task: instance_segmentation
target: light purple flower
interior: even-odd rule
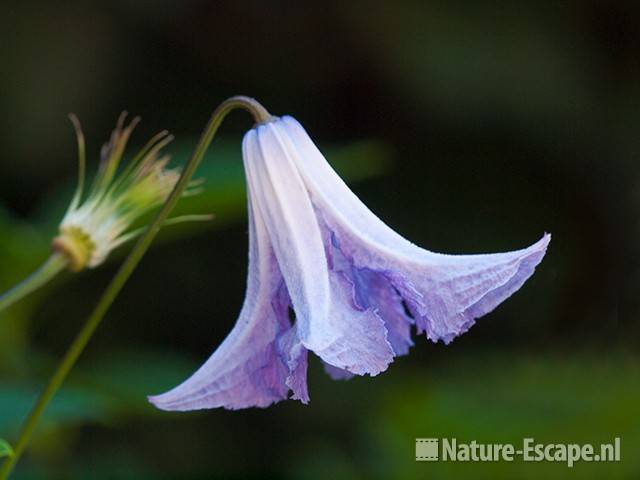
[[[543,257],[551,236],[547,235],[529,248],[508,253],[473,255],[443,255],[424,250],[406,240],[377,218],[355,195],[335,173],[299,123],[291,117],[283,117],[255,127],[246,134],[242,145],[248,188],[249,232],[249,269],[245,302],[235,327],[206,363],[183,383],[167,393],[149,398],[154,405],[164,410],[188,410],[219,407],[238,409],[254,406],[265,407],[290,396],[305,403],[309,401],[306,378],[308,350],[320,357],[332,378],[348,378],[353,375],[376,375],[386,370],[395,356],[406,354],[412,345],[411,328],[414,323],[418,333],[425,332],[429,340],[449,342],[469,329],[477,318],[487,313],[520,288]]]

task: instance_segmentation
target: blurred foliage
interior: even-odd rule
[[[534,357],[514,351],[497,354],[453,355],[454,363],[434,365],[429,376],[417,369],[406,370],[404,366],[393,366],[389,375],[375,379],[361,378],[346,382],[331,382],[315,363],[310,370],[311,408],[288,402],[251,414],[255,431],[248,440],[243,433],[231,436],[226,430],[238,412],[198,412],[187,414],[168,414],[156,411],[145,400],[145,395],[167,389],[192,371],[198,363],[152,351],[125,352],[113,351],[108,357],[96,358],[81,367],[49,408],[35,447],[43,458],[57,454],[58,440],[71,425],[105,429],[135,451],[149,447],[146,437],[124,438],[131,425],[152,432],[152,445],[173,445],[195,424],[202,430],[193,437],[202,445],[176,446],[177,452],[164,451],[164,455],[138,459],[133,473],[116,478],[152,478],[157,470],[165,472],[161,478],[231,478],[239,472],[260,478],[259,465],[265,452],[279,462],[283,459],[269,443],[269,432],[259,432],[259,424],[298,419],[280,427],[286,438],[280,446],[287,451],[283,474],[286,478],[325,479],[329,468],[333,478],[445,478],[465,476],[476,478],[565,478],[570,471],[572,478],[631,478],[640,468],[640,459],[633,455],[633,445],[640,443],[640,422],[634,419],[640,397],[640,360],[637,355],[621,353],[598,360],[587,355]],[[523,436],[544,443],[611,443],[616,435],[622,439],[622,463],[579,463],[570,470],[563,464],[543,462],[531,464],[520,461],[488,463],[423,463],[413,461],[414,438],[427,436],[456,438],[460,441],[521,444]],[[14,432],[19,418],[25,413],[36,388],[9,384],[0,387],[0,409],[11,414],[0,421],[1,431]],[[70,452],[80,452],[83,459],[98,455],[104,446],[99,439],[88,435],[82,440],[67,436]],[[81,461],[71,469],[74,478],[93,478],[94,467]],[[174,457],[187,453],[192,461],[173,466]],[[366,397],[375,381],[379,396]],[[321,390],[325,393],[318,399],[312,394]],[[508,364],[503,363],[505,354],[512,357]],[[39,478],[39,468],[30,478]],[[110,479],[108,470],[101,475]]]
[[[227,334],[241,305],[246,275],[246,222],[239,137],[249,124],[239,113],[228,118],[197,175],[207,180],[205,194],[182,201],[179,212],[215,213],[212,223],[167,227],[109,313],[109,317],[54,404],[15,478],[426,478],[636,478],[640,467],[633,453],[640,447],[639,406],[640,272],[640,87],[640,9],[634,1],[498,2],[488,4],[466,1],[324,2],[155,2],[153,8],[139,1],[57,3],[29,0],[1,7],[0,153],[0,290],[29,274],[48,254],[50,238],[69,199],[75,167],[75,142],[65,116],[71,109],[83,120],[91,163],[123,107],[143,116],[134,144],[167,127],[181,140],[168,148],[176,164],[184,162],[214,106],[229,95],[244,93],[258,98],[275,114],[294,114],[317,142],[344,146],[322,149],[373,211],[412,241],[435,251],[453,253],[510,250],[532,243],[545,229],[554,235],[549,252],[535,275],[519,293],[447,348],[418,339],[412,352],[380,377],[332,383],[313,362],[309,373],[312,403],[307,407],[288,401],[266,410],[172,414],[153,411],[144,396],[162,391],[187,376]],[[128,249],[124,246],[103,269],[66,276],[0,317],[0,435],[10,441],[39,388]],[[519,441],[526,436],[553,442],[608,442],[622,436],[622,461],[618,464],[580,464],[570,470],[560,464],[469,464],[415,463],[414,437],[446,436],[495,442]]]
[[[429,468],[429,478],[471,477],[476,478],[576,478],[632,478],[640,469],[640,460],[631,453],[640,442],[640,421],[633,419],[640,400],[640,365],[637,356],[619,353],[612,357],[599,359],[579,354],[568,357],[533,357],[514,351],[510,362],[506,363],[500,354],[462,359],[454,368],[444,368],[429,379],[430,389],[425,389],[419,378],[409,378],[399,390],[389,390],[378,411],[384,420],[370,430],[378,451],[376,471],[390,474],[404,468],[403,478],[418,478]],[[421,436],[421,432],[429,432],[430,436],[456,438],[461,442],[475,440],[484,443],[506,442],[521,446],[523,437],[533,438],[540,443],[613,443],[615,437],[621,437],[623,462],[619,464],[579,464],[569,472],[567,466],[546,462],[532,464],[516,460],[511,464],[503,462],[485,464],[459,463],[439,463],[431,467],[404,461],[407,439]],[[395,449],[395,454],[384,455],[387,448]]]
[[[0,439],[0,458],[13,456],[13,450],[9,444],[9,443],[2,439]]]

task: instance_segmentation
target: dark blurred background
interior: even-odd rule
[[[256,97],[273,113],[295,115],[368,206],[401,234],[427,249],[449,253],[476,253],[519,249],[536,241],[545,230],[554,234],[547,256],[523,289],[448,347],[417,338],[415,348],[379,377],[333,383],[315,360],[309,365],[310,406],[287,401],[265,410],[177,414],[154,411],[144,396],[171,388],[208,357],[233,326],[244,295],[247,252],[246,212],[239,140],[252,121],[245,114],[235,113],[225,122],[199,173],[207,181],[205,193],[180,205],[183,211],[216,213],[212,224],[167,229],[136,271],[46,417],[15,478],[87,478],[91,479],[202,478],[541,478],[638,478],[640,474],[640,359],[639,353],[640,229],[640,4],[631,1],[509,2],[311,2],[121,1],[103,2],[5,2],[0,9],[0,289],[5,290],[42,263],[72,190],[76,167],[75,140],[66,115],[72,110],[82,119],[92,165],[122,109],[144,117],[131,143],[139,147],[154,133],[166,127],[178,137],[169,149],[177,165],[186,160],[215,105],[238,92]],[[42,385],[122,259],[122,253],[97,270],[66,276],[0,317],[0,436],[14,441],[20,423]],[[457,437],[460,441],[519,442],[524,436],[551,443],[610,443],[617,436],[623,438],[621,463],[581,464],[570,470],[562,464],[513,462],[464,464],[414,462],[415,437]]]

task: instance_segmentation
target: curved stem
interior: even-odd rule
[[[68,263],[68,259],[63,255],[55,252],[43,265],[26,279],[5,293],[0,298],[0,312],[1,312],[16,302],[39,288],[48,282],[59,273],[67,267]]]
[[[73,341],[33,407],[23,426],[14,448],[14,455],[7,459],[0,470],[0,480],[5,480],[22,455],[42,414],[50,401],[62,384],[104,317],[107,311],[140,261],[169,214],[175,206],[198,166],[224,118],[233,110],[239,108],[250,112],[258,124],[269,120],[273,117],[256,101],[248,97],[236,96],[223,101],[213,113],[193,153],[172,192],[144,234],[139,239],[126,259],[107,287],[95,308]]]

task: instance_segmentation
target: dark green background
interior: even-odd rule
[[[216,213],[211,225],[167,229],[143,261],[50,410],[14,478],[144,479],[149,478],[376,478],[638,478],[640,467],[639,253],[640,228],[640,7],[633,1],[515,2],[214,2],[152,2],[3,2],[0,18],[0,289],[6,289],[44,261],[75,177],[75,140],[65,114],[73,110],[83,122],[93,165],[121,109],[144,117],[132,141],[134,148],[165,127],[178,137],[169,149],[178,165],[187,158],[215,105],[238,92],[256,97],[273,113],[295,115],[372,210],[403,235],[430,250],[451,253],[501,251],[525,247],[549,230],[554,236],[545,260],[520,292],[447,348],[418,337],[410,356],[398,359],[382,376],[333,383],[314,360],[309,370],[310,406],[288,401],[265,410],[179,414],[154,411],[144,396],[171,388],[205,359],[231,329],[242,302],[246,275],[247,231],[239,140],[252,121],[238,113],[227,119],[199,174],[207,180],[205,194],[181,205],[181,211]],[[121,260],[122,252],[99,269],[65,277],[0,317],[0,437],[15,440],[20,420]],[[447,464],[414,462],[415,437],[446,437],[495,443],[516,442],[527,436],[545,442],[607,442],[622,437],[622,461],[617,464],[580,464],[570,470],[562,464],[540,463]]]

